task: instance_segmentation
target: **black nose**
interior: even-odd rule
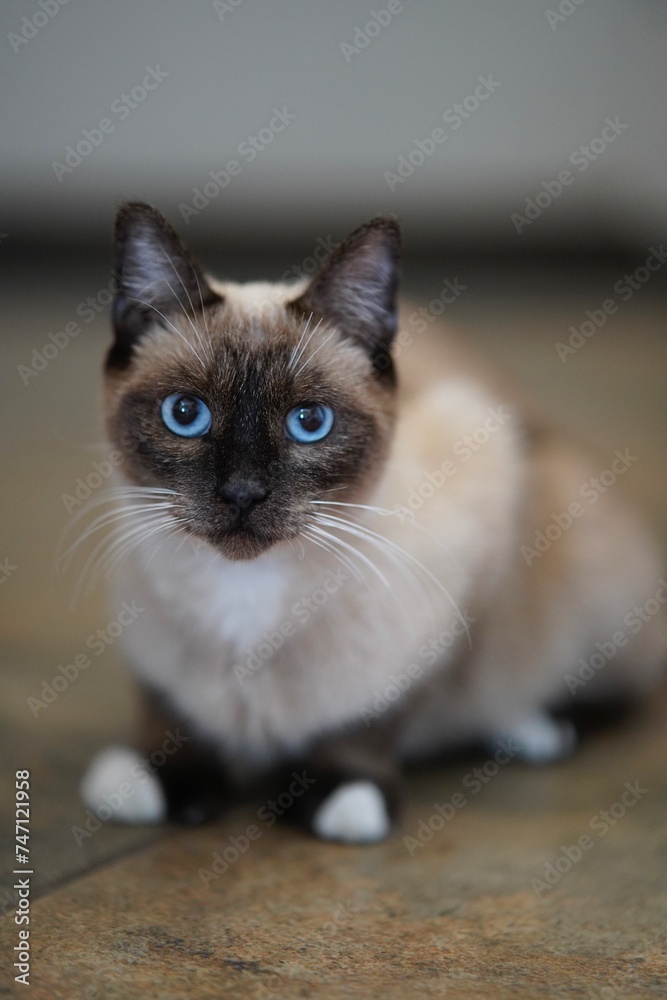
[[[230,480],[218,489],[218,493],[223,502],[234,508],[239,516],[248,511],[256,505],[262,502],[267,498],[269,491],[263,484],[253,480]]]

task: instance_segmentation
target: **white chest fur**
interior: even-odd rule
[[[178,710],[238,763],[261,764],[285,752],[297,753],[313,736],[351,721],[363,722],[360,712],[378,690],[385,689],[390,674],[406,664],[406,641],[414,642],[408,614],[403,617],[409,640],[396,622],[401,596],[387,593],[373,593],[333,560],[330,566],[319,550],[313,548],[302,562],[292,550],[278,548],[248,563],[231,563],[204,550],[184,552],[185,546],[177,553],[166,550],[152,559],[147,573],[140,556],[124,575],[122,593],[130,593],[144,610],[124,637],[126,650],[139,677],[166,693]]]
[[[240,652],[257,644],[263,632],[278,625],[289,596],[290,589],[294,584],[294,558],[288,549],[276,548],[249,562],[232,562],[214,553],[207,547],[193,546],[188,541],[176,555],[167,548],[160,552],[150,575],[150,583],[158,600],[167,607],[178,608],[179,616],[194,625],[198,634],[226,647],[231,646]]]

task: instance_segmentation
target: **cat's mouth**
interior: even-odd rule
[[[247,524],[239,523],[214,532],[213,536],[206,537],[206,541],[221,553],[226,558],[237,561],[254,559],[278,543],[286,540],[284,533],[278,534],[259,532]]]
[[[218,546],[218,547],[227,558],[235,560],[248,560],[256,558],[281,540],[277,538],[268,538],[264,536],[258,536],[243,529],[233,529]]]
[[[278,544],[287,543],[298,537],[303,527],[303,511],[286,511],[283,506],[275,512],[261,507],[247,511],[221,509],[216,506],[204,511],[184,509],[183,516],[184,526],[188,533],[224,557],[233,560],[252,560]]]

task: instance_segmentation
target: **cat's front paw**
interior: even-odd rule
[[[365,780],[343,782],[324,799],[315,812],[312,821],[312,827],[317,836],[323,839],[355,844],[376,842],[385,838],[390,831],[391,823],[385,798],[382,792],[374,782]]]
[[[127,747],[109,747],[94,758],[85,773],[80,786],[80,793],[84,803],[96,816],[112,811],[109,818],[120,823],[137,824],[154,824],[164,822],[167,817],[167,802],[161,783],[146,767],[140,756],[133,750]]]

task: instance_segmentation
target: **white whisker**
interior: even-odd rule
[[[348,502],[315,500],[311,500],[310,503],[319,505],[355,508],[372,511],[387,516],[399,516],[399,511],[366,504],[360,504]]]
[[[202,366],[203,371],[207,371],[206,366],[195,348],[177,327],[156,307],[152,304],[143,300],[129,296],[129,299],[154,310],[164,321],[184,342],[193,352]]]
[[[73,593],[71,606],[75,605],[85,584],[86,593],[90,591],[99,577],[99,568],[101,563],[120,537],[125,537],[122,532],[128,533],[128,527],[125,522],[114,526],[101,540],[97,542],[88,556],[79,574]],[[139,515],[139,523],[132,525],[130,531],[143,530],[157,523],[169,524],[173,522],[173,518],[162,511],[153,513],[147,512]]]
[[[292,365],[293,368],[297,364],[298,364],[313,337],[316,335],[323,321],[321,318],[316,324],[296,356]],[[312,319],[312,313],[309,321]]]
[[[308,331],[311,322],[313,318],[313,313],[311,312],[307,320],[296,344],[291,353],[288,363],[288,369],[291,369],[301,345]]]
[[[108,577],[114,573],[131,553],[136,548],[158,532],[165,532],[165,539],[167,531],[180,526],[173,523],[173,519],[168,519],[162,522],[158,522],[148,526],[144,525],[138,526],[136,532],[129,532],[122,540],[118,540],[104,556],[99,564],[98,575]],[[144,528],[148,528],[143,535],[141,532]]]
[[[391,592],[391,586],[386,577],[375,563],[357,548],[327,531],[326,531],[319,522],[310,526],[310,531],[317,531],[318,535],[326,538],[355,555],[365,563],[379,578],[387,589]],[[335,525],[329,525],[329,527],[335,527]]]
[[[323,519],[325,524],[330,527],[338,526],[342,530],[363,537],[371,544],[384,544],[392,551],[397,558],[407,560],[415,565],[444,595],[456,613],[465,630],[470,648],[472,648],[472,644],[469,630],[466,619],[449,591],[436,576],[414,556],[390,539],[364,526],[333,515],[325,514],[315,515],[319,519]]]
[[[383,554],[393,563],[422,603],[431,610],[430,602],[427,594],[412,570],[403,564],[396,554],[379,540],[368,536],[361,531],[356,531],[352,527],[338,523],[333,520],[324,520],[325,515],[310,515],[315,517],[319,525],[324,524],[331,529],[338,528],[365,541]],[[410,623],[412,632],[414,623]]]
[[[300,374],[313,359],[315,356],[328,342],[337,332],[337,330],[333,330],[329,335],[312,353],[306,361],[298,370],[295,374],[295,379]]]
[[[155,527],[166,527],[173,523],[170,517],[161,516],[160,518],[147,519],[128,528],[124,526],[124,533],[117,532],[118,537],[114,538],[112,533],[105,539],[106,549],[102,548],[102,552],[94,565],[94,575],[91,573],[91,581],[90,590],[100,576],[105,576],[109,575],[105,567],[113,561],[114,553],[123,547],[124,543],[140,535],[144,532]]]
[[[160,539],[154,549],[144,566],[144,570],[146,570],[154,557],[160,549],[166,540],[182,532],[184,536],[179,546],[190,537],[188,533],[183,526],[188,523],[186,519],[178,519],[178,522],[172,527],[165,530],[164,538]]]
[[[406,518],[402,510],[384,508],[372,505],[335,501],[311,500],[310,503],[320,506],[326,506],[356,508],[380,514],[382,516],[392,516],[397,518],[402,522],[419,531],[445,552],[460,571],[460,562],[446,542],[429,530],[417,520],[412,512],[410,517]]]
[[[74,515],[71,523],[75,524],[95,508],[104,504],[121,500],[149,499],[153,497],[162,500],[168,496],[181,496],[177,491],[150,487],[131,487],[121,486],[119,487],[111,487],[101,491],[83,503],[81,507]]]
[[[302,542],[300,536],[299,538],[300,533],[293,540],[299,545],[299,552],[297,556],[298,561],[301,562],[305,557],[305,549]],[[294,547],[292,538],[288,537],[286,540],[293,552],[294,551]]]
[[[54,555],[53,572],[60,575],[67,570],[73,554],[83,537],[79,538],[66,548],[67,541],[81,522],[100,506],[114,504],[111,509],[97,516],[83,529],[85,538],[96,531],[95,524],[101,527],[107,517],[113,520],[114,516],[126,510],[136,513],[140,505],[140,501],[158,500],[147,505],[152,509],[159,509],[164,505],[170,506],[166,498],[180,496],[177,491],[153,487],[116,486],[107,488],[83,503],[82,507],[76,512],[62,531]]]
[[[172,503],[156,503],[137,506],[128,509],[107,511],[97,516],[91,524],[86,528],[72,545],[64,552],[59,561],[65,564],[63,568],[70,563],[72,555],[87,538],[113,523],[128,517],[132,517],[143,512],[174,509]]]
[[[180,299],[167,281],[166,283],[182,310],[191,327],[204,354],[207,355],[207,345],[203,338],[200,330],[198,330],[194,323],[194,319],[196,312],[189,292],[185,284],[181,275],[174,264],[171,257],[166,250],[162,248],[165,255],[168,261],[180,283],[187,297],[192,313],[192,317],[188,313]],[[208,353],[209,360],[212,360],[212,355]],[[196,278],[196,273],[192,267],[192,270]]]
[[[376,563],[365,554],[361,552],[359,548],[324,530],[319,517],[313,516],[318,524],[311,524],[309,530],[325,536],[338,546],[343,547],[371,567],[383,582],[396,602],[413,636],[416,635],[414,624],[400,600],[397,592],[389,583],[383,572],[379,568]],[[377,596],[364,576],[363,581],[368,588],[369,592],[374,598],[377,606]],[[327,524],[328,528],[334,530],[340,526],[332,524]]]
[[[317,526],[312,524],[309,530],[303,529],[301,534],[319,547],[333,555],[353,576],[356,579],[363,582],[368,586],[368,581],[354,565],[349,558],[345,556],[337,550],[334,544],[325,541],[321,538],[318,539],[315,534]]]
[[[206,312],[200,282],[196,271],[193,267],[193,274],[196,282],[201,305],[202,315],[208,346],[209,357],[212,363],[214,363],[215,359],[210,333],[206,316]]]

